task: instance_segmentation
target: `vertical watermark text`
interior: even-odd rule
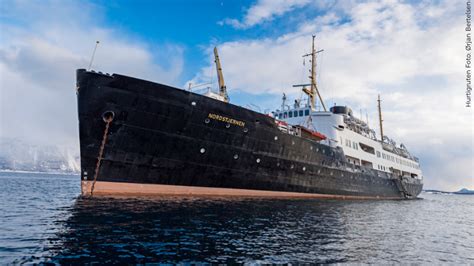
[[[466,3],[466,13],[465,11],[466,19],[466,25],[465,29],[466,33],[466,45],[465,43],[466,57],[465,65],[466,71],[466,107],[471,107],[471,99],[472,89],[471,82],[472,72],[471,67],[472,62],[471,55],[472,46],[471,25],[471,0],[467,0]]]

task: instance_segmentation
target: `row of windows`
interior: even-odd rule
[[[305,109],[307,110],[302,110],[296,111],[298,110],[292,111],[291,111],[279,113],[277,115],[279,119],[284,119],[290,117],[288,118],[296,117],[300,116],[300,117],[304,116],[308,116],[309,114],[309,109]]]
[[[379,157],[380,159],[381,155],[383,159],[398,163],[396,164],[399,164],[413,168],[417,169],[420,168],[416,164],[409,161],[403,160],[388,154],[382,153],[381,154],[378,150],[377,153],[377,157]]]
[[[358,143],[352,141],[351,143],[351,140],[346,139],[345,141],[345,145],[350,148],[351,147],[356,150],[360,149],[359,148],[359,147]],[[342,142],[342,137],[341,139],[341,144]],[[352,143],[352,147],[351,145]]]
[[[378,151],[376,151],[376,155],[380,158],[381,157],[386,160],[390,161],[395,162],[402,165],[417,169],[419,169],[419,166],[409,161],[403,160],[388,154],[382,153]],[[356,142],[352,141],[348,139],[345,139],[345,146],[349,147],[350,148],[352,147],[353,149],[358,150],[360,145]],[[379,166],[380,171],[381,170],[385,170],[385,166]],[[341,142],[342,145],[342,138],[340,138]]]

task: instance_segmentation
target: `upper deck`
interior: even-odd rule
[[[286,107],[285,110],[278,110],[272,113],[278,119],[286,122],[292,125],[300,125],[315,130],[324,134],[328,138],[321,142],[333,147],[342,147],[348,161],[356,165],[361,165],[382,171],[395,173],[399,175],[411,176],[415,178],[422,178],[422,175],[418,159],[410,154],[403,144],[396,146],[395,142],[386,137],[383,142],[377,139],[375,131],[369,127],[367,123],[353,116],[351,108],[340,106],[331,107],[330,112],[318,111],[312,111],[309,106],[300,106],[296,104],[293,108]]]

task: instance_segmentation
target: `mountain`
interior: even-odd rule
[[[462,188],[462,189],[456,192],[452,192],[455,194],[473,194],[474,196],[474,190],[470,190],[465,188]]]
[[[467,195],[474,195],[474,190],[470,190],[465,188],[463,188],[458,191],[454,192],[450,192],[444,191],[428,189],[422,191],[428,193],[441,194],[450,194]]]
[[[0,170],[24,171],[47,172],[76,173],[80,173],[80,158],[78,148],[49,145],[34,145],[17,139],[3,138],[0,141]]]

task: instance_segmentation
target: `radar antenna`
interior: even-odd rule
[[[229,99],[224,81],[223,72],[222,74],[222,69],[218,53],[217,48],[218,47],[214,47],[214,52],[216,68],[218,77],[219,89],[219,95],[223,97],[225,102],[229,102]]]

